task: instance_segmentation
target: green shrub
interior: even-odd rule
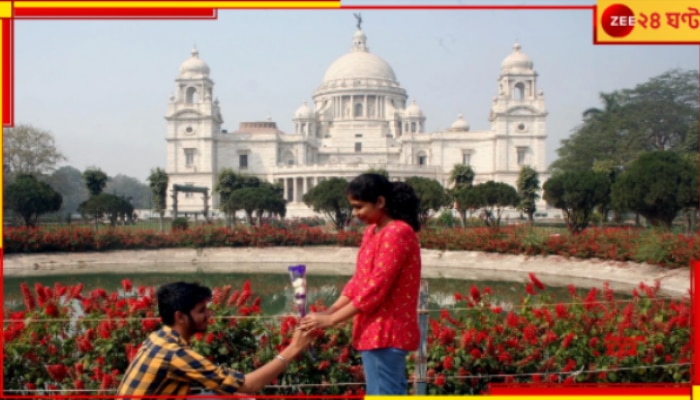
[[[187,230],[189,226],[188,220],[186,218],[182,217],[176,217],[178,218],[174,218],[171,224],[171,228],[173,231],[182,230]]]

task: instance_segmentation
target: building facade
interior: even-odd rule
[[[287,202],[288,216],[310,216],[314,213],[302,203],[302,195],[320,182],[331,177],[351,178],[370,169],[385,169],[395,179],[420,176],[436,179],[447,187],[450,173],[455,164],[469,164],[475,172],[475,184],[492,180],[515,186],[521,167],[528,164],[539,173],[541,183],[546,179],[545,145],[547,115],[543,93],[538,87],[532,60],[515,44],[511,53],[503,60],[489,115],[490,130],[472,131],[462,115],[446,130],[431,132],[425,130],[426,117],[414,100],[409,102],[407,90],[400,86],[391,65],[368,50],[366,33],[359,29],[353,35],[351,50],[333,62],[327,70],[319,87],[314,91],[312,104],[303,103],[293,115],[293,133],[281,132],[274,121],[242,122],[234,133],[222,129],[223,121],[208,65],[200,59],[196,48],[180,68],[174,95],[170,98],[167,115],[167,170],[171,184],[215,187],[218,171],[227,168],[282,184]],[[179,194],[178,209],[184,212],[202,211],[202,196],[194,194]],[[217,213],[219,200],[215,193],[211,198],[210,209]],[[543,202],[538,209],[546,208]]]

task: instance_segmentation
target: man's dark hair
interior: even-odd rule
[[[171,326],[174,324],[175,311],[179,311],[189,315],[190,311],[199,303],[212,297],[212,293],[210,289],[197,283],[175,282],[161,286],[156,293],[158,304],[158,309],[164,325]]]

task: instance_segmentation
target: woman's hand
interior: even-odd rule
[[[330,327],[334,325],[332,317],[332,314],[315,313],[311,313],[301,319],[299,327],[303,330],[307,331],[315,329],[325,329]]]

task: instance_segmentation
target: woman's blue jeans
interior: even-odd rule
[[[366,382],[366,395],[379,395],[390,394],[407,395],[406,362],[407,351],[394,348],[381,348],[383,349],[369,350],[360,352],[362,360]]]

